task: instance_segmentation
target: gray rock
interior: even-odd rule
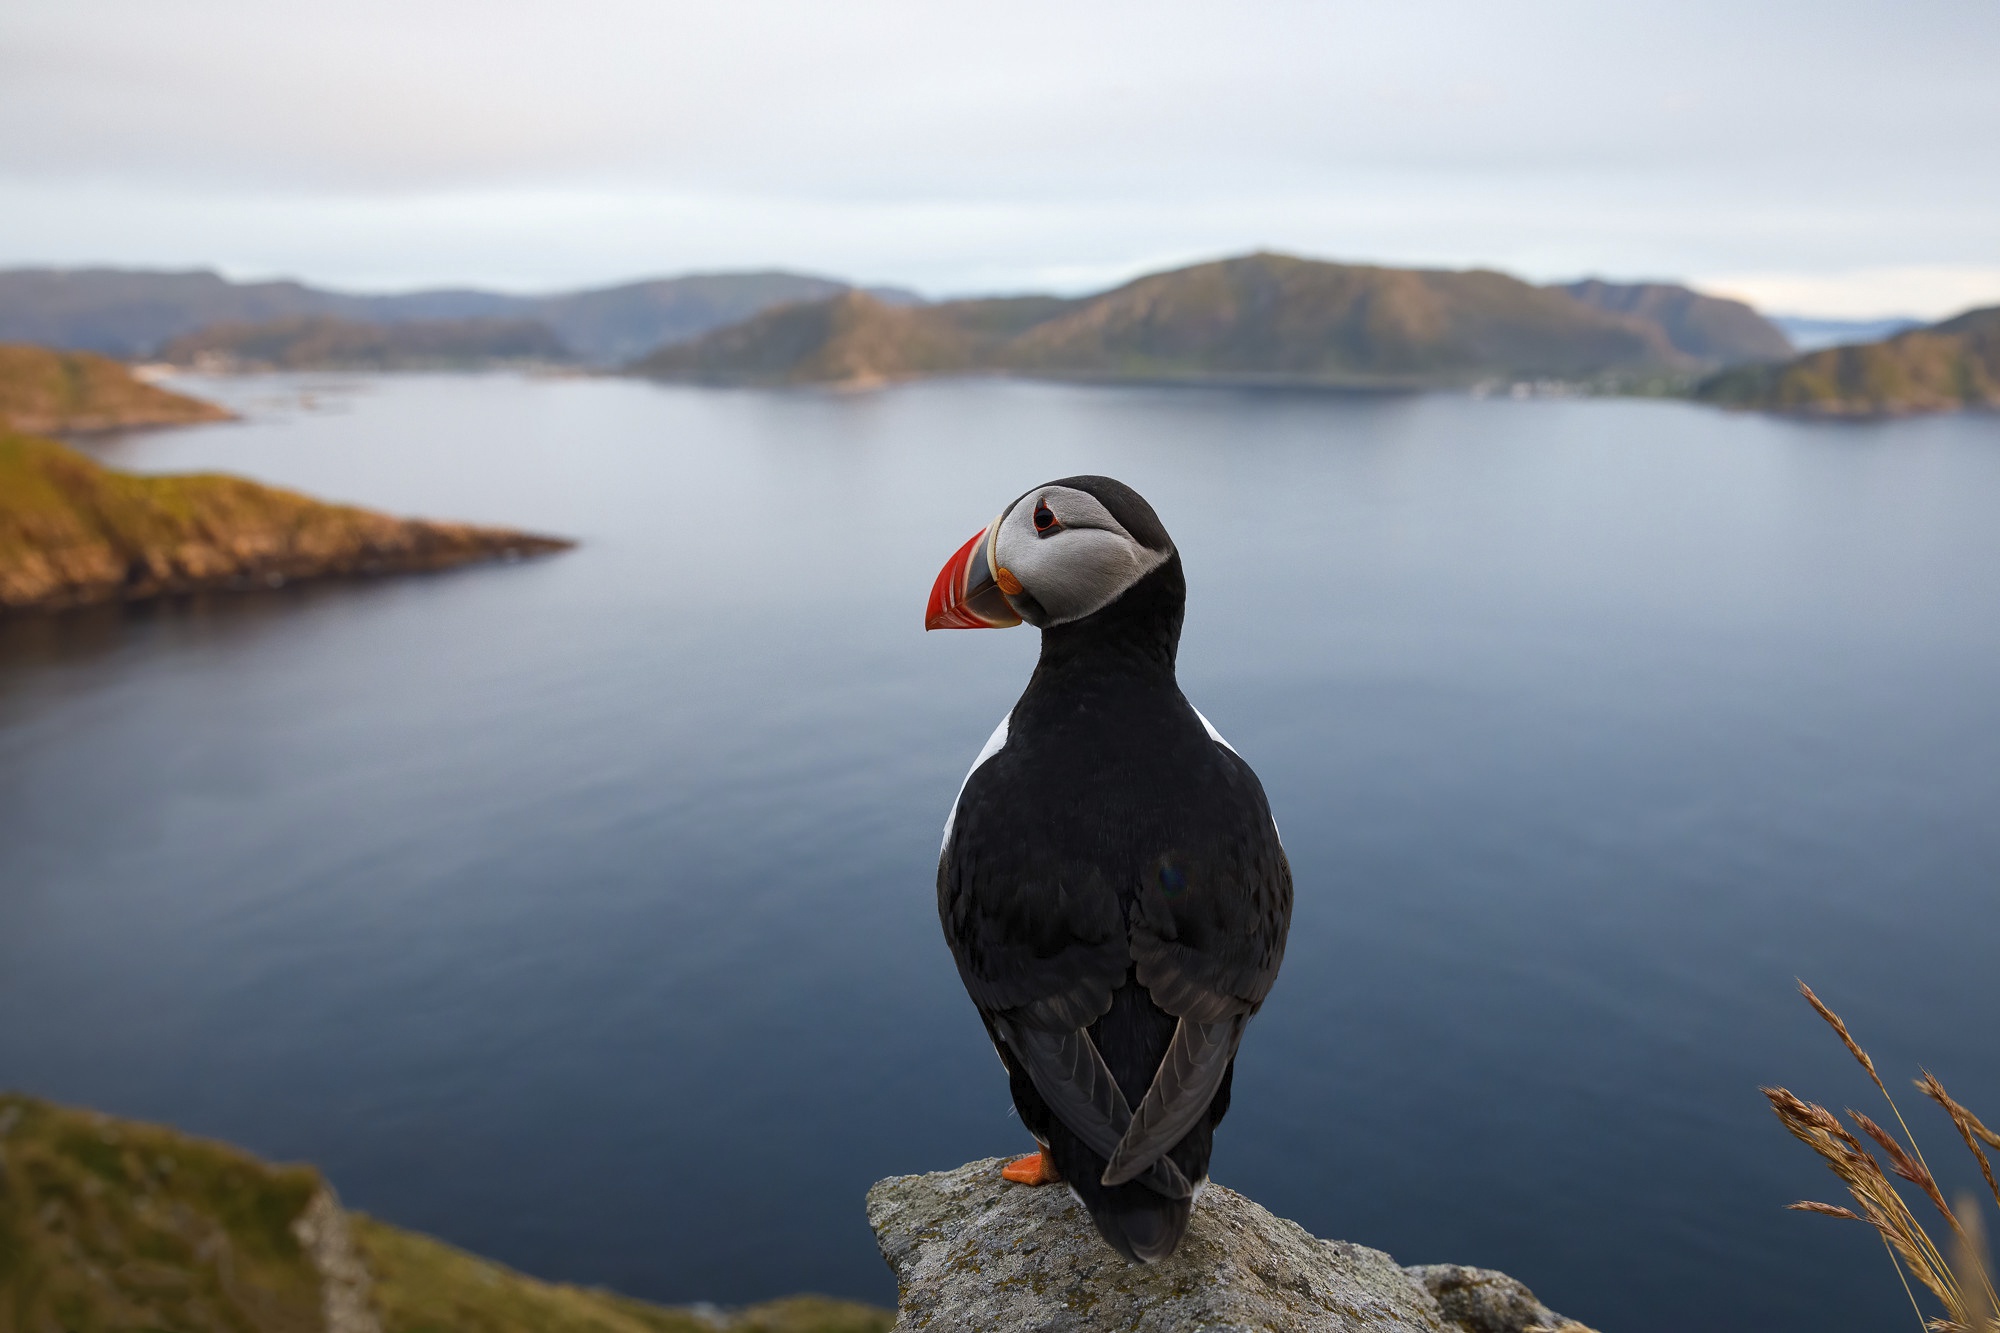
[[[1437,1302],[1444,1317],[1469,1333],[1528,1333],[1542,1329],[1550,1333],[1592,1333],[1586,1326],[1560,1316],[1541,1303],[1525,1285],[1501,1272],[1455,1265],[1417,1265],[1404,1270],[1421,1283]]]
[[[353,1239],[347,1217],[330,1186],[317,1191],[291,1228],[321,1277],[322,1316],[325,1333],[383,1333],[371,1299],[372,1278]]]
[[[1210,1183],[1197,1203],[1185,1240],[1171,1260],[1152,1266],[1128,1265],[1100,1239],[1081,1206],[1061,1187],[1018,1187],[1000,1179],[1001,1159],[988,1159],[951,1171],[881,1180],[868,1195],[868,1218],[899,1285],[899,1333],[930,1329],[1067,1333],[1126,1330],[1136,1333],[1249,1333],[1268,1329],[1314,1333],[1527,1333],[1530,1319],[1569,1333],[1581,1328],[1547,1312],[1526,1289],[1503,1275],[1447,1266],[1405,1271],[1384,1253],[1346,1242],[1321,1240],[1231,1190]]]

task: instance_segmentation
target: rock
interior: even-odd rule
[[[899,1287],[898,1333],[927,1329],[1077,1333],[1127,1329],[1133,1333],[1247,1333],[1265,1330],[1308,1333],[1528,1333],[1532,1321],[1570,1333],[1582,1328],[1547,1311],[1524,1287],[1501,1274],[1446,1265],[1405,1271],[1384,1253],[1347,1242],[1322,1240],[1229,1189],[1210,1183],[1197,1202],[1186,1238],[1173,1258],[1154,1266],[1128,1265],[1100,1239],[1081,1206],[1064,1189],[1018,1187],[999,1178],[1003,1159],[988,1159],[950,1171],[882,1180],[867,1195],[868,1218]]]
[[[371,1299],[372,1277],[355,1245],[347,1216],[330,1187],[323,1187],[314,1194],[303,1213],[292,1223],[292,1230],[321,1279],[321,1302],[324,1333],[383,1333]]]
[[[1449,1264],[1412,1266],[1404,1271],[1422,1284],[1438,1304],[1444,1317],[1469,1333],[1525,1333],[1529,1330],[1547,1330],[1551,1333],[1592,1333],[1586,1326],[1557,1314],[1543,1305],[1525,1285],[1501,1272]]]

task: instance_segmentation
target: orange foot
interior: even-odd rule
[[[1021,1184],[1035,1186],[1060,1182],[1062,1178],[1057,1170],[1049,1153],[1042,1151],[1015,1159],[1004,1167],[1001,1173],[1004,1179]]]

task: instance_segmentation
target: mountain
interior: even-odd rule
[[[1720,373],[1700,383],[1696,397],[1721,405],[1833,417],[1887,416],[1977,408],[2000,409],[2000,306],[1971,311],[1930,327],[1910,330],[1878,342],[1821,349],[1776,366],[1746,367]]]
[[[1157,378],[1215,378],[1402,386],[1468,382],[1487,376],[1581,378],[1625,370],[1677,369],[1683,362],[1657,328],[1595,309],[1497,272],[1412,270],[1331,263],[1262,252],[1144,277],[1031,329],[1009,345],[1009,363],[1021,369],[1063,375]]]
[[[1717,367],[1786,359],[1797,350],[1784,331],[1744,302],[1703,294],[1676,284],[1658,283],[1616,284],[1595,278],[1559,286],[1571,298],[1605,311],[1638,317],[1661,327],[1673,347],[1690,358]]]
[[[154,354],[163,361],[208,371],[285,370],[394,370],[461,367],[513,363],[552,363],[572,360],[568,347],[547,324],[537,320],[496,317],[407,321],[382,325],[318,315],[291,317],[261,324],[222,324],[167,340]]]
[[[715,382],[862,382],[937,373],[1010,372],[1060,378],[1190,380],[1394,387],[1464,384],[1491,377],[1584,379],[1625,374],[1688,373],[1700,365],[1649,318],[1599,309],[1569,296],[1497,273],[1408,270],[1333,263],[1263,253],[1151,275],[1093,297],[963,301],[896,311],[859,294],[774,311],[657,354],[630,368],[637,374]]]
[[[440,569],[490,559],[508,559],[566,549],[568,541],[507,530],[391,517],[221,475],[138,476],[110,469],[53,441],[0,430],[0,615],[197,591],[274,587],[298,580]]]
[[[1771,315],[1768,320],[1784,332],[1798,352],[1813,351],[1825,347],[1882,340],[1904,331],[1923,326],[1924,320],[1906,317],[1895,317],[1865,320],[1843,320],[1801,316]]]
[[[318,316],[368,323],[505,318],[537,320],[552,328],[575,357],[596,364],[620,364],[662,345],[740,321],[775,304],[830,297],[851,287],[831,279],[776,271],[698,274],[539,297],[462,289],[371,295],[336,292],[289,281],[235,283],[210,271],[161,272],[94,268],[0,270],[0,338],[128,357],[147,356],[176,336],[224,324],[251,325]],[[873,291],[884,302],[907,305],[921,299],[898,288]]]
[[[88,352],[58,352],[35,346],[0,345],[0,427],[26,432],[61,433],[182,424],[229,419],[231,413],[213,404],[165,390],[135,378],[123,364]]]
[[[150,1125],[0,1093],[0,1332],[170,1330],[176,1333],[887,1333],[894,1312],[820,1297],[794,1297],[730,1312],[654,1305],[606,1291],[539,1281],[427,1237],[343,1209],[318,1171],[307,1165],[269,1165],[235,1148]]]

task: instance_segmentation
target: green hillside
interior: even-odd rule
[[[826,302],[792,305],[657,354],[633,366],[634,372],[666,378],[748,383],[863,383],[938,373],[1007,372],[1061,378],[1130,378],[1406,387],[1470,383],[1487,377],[1584,379],[1630,373],[1690,372],[1700,363],[1674,348],[1660,326],[1496,273],[1404,270],[1327,263],[1273,254],[1258,254],[1149,276],[1103,294],[1074,301],[1043,297],[892,308],[853,292]]]
[[[1178,378],[1221,377],[1340,383],[1409,385],[1466,382],[1488,375],[1573,378],[1684,364],[1658,331],[1501,274],[1397,269],[1327,263],[1274,254],[1255,254],[1142,278],[1026,333],[1009,348],[1012,364],[1044,373]]]
[[[149,1125],[0,1093],[0,1333],[719,1333],[886,1333],[893,1312],[811,1296],[778,1301],[712,1319],[706,1313],[649,1304],[607,1292],[538,1281],[434,1240],[340,1210],[317,1171],[306,1165],[272,1166],[229,1146]]]
[[[772,384],[815,382],[862,384],[929,374],[961,372],[979,367],[982,341],[925,307],[892,307],[860,292],[848,292],[829,299],[783,306],[691,342],[664,348],[636,364],[635,372],[657,377],[719,383]]]
[[[535,319],[477,318],[371,323],[324,316],[305,316],[253,324],[224,324],[171,339],[158,350],[159,358],[170,363],[219,370],[399,370],[472,367],[512,363],[557,363],[572,360],[571,352],[551,328]]]
[[[1719,405],[1832,417],[1865,417],[2000,407],[2000,306],[1975,310],[1930,327],[1908,331],[1878,342],[1822,349],[1774,366],[1744,367],[1714,375],[1697,386],[1696,397]]]
[[[139,381],[124,364],[90,352],[60,352],[26,344],[0,345],[0,426],[24,432],[58,433],[191,423],[229,419],[230,414],[220,407]]]
[[[480,560],[562,550],[566,541],[501,529],[396,518],[357,508],[322,503],[302,495],[223,475],[138,476],[109,469],[53,441],[0,430],[0,614],[199,590],[276,586],[295,580],[438,569]]]

